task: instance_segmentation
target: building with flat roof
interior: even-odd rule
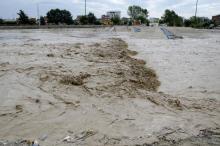
[[[101,23],[104,25],[112,25],[113,24],[110,17],[107,15],[102,15],[101,19]]]
[[[220,25],[220,15],[215,15],[217,16],[213,16],[212,19],[212,20],[215,24]]]
[[[107,14],[107,16],[111,17],[109,18],[111,19],[116,17],[121,18],[121,11],[108,11]]]
[[[159,23],[159,18],[149,18],[150,23]]]

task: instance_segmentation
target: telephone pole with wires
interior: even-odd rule
[[[196,0],[196,5],[195,16],[195,20],[197,18],[197,14],[198,4],[198,0]]]
[[[87,9],[86,11],[87,7],[87,0],[85,0],[85,17],[87,14]]]
[[[40,22],[41,24],[40,19],[40,12],[39,3],[37,3],[37,15],[38,23],[39,27],[41,25]]]

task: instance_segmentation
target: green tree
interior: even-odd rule
[[[191,21],[188,19],[187,18],[184,22],[184,26],[186,27],[190,27],[191,25]]]
[[[165,10],[165,14],[161,17],[160,23],[165,23],[169,26],[183,26],[183,18],[179,16],[174,12],[176,11],[171,10],[173,11],[169,10]]]
[[[61,13],[62,12],[58,9],[51,9],[47,14],[48,23],[52,23],[59,24],[60,23],[62,18]]]
[[[88,20],[88,23],[91,24],[95,24],[97,20],[97,19],[94,14],[90,12],[87,16]]]
[[[194,28],[210,28],[208,27],[212,24],[214,24],[211,20],[205,17],[196,17],[194,16],[192,17],[188,20],[192,23],[191,24],[190,26]]]
[[[93,24],[97,25],[101,25],[101,24],[100,20],[95,20],[97,21]]]
[[[72,16],[70,12],[66,10],[54,9],[52,9],[47,13],[48,23],[60,24],[58,23],[64,23],[70,25],[68,24],[73,24],[73,21]]]
[[[114,17],[110,20],[112,21],[114,25],[119,25],[121,21],[119,17]]]
[[[147,24],[145,25],[149,26],[149,20],[147,19],[143,16],[138,16],[137,19],[138,20],[142,23],[140,24]]]
[[[20,24],[29,24],[29,19],[27,15],[25,14],[23,10],[20,10],[19,13],[16,13],[19,15],[18,22]]]
[[[41,16],[40,19],[40,25],[45,25],[46,24],[45,20],[43,16]]]
[[[4,20],[0,18],[0,25],[3,24],[4,24]]]
[[[88,17],[86,16],[81,16],[79,20],[80,22],[80,24],[84,25],[88,24]]]
[[[180,27],[184,25],[184,23],[183,18],[177,15],[175,19],[175,26],[176,26]]]
[[[94,14],[90,12],[89,14],[85,16],[81,16],[79,19],[80,24],[84,25],[88,24],[92,25],[90,24],[94,24],[99,25],[99,21],[98,23],[97,19]]]
[[[61,18],[62,22],[60,23],[65,23],[69,25],[74,23],[73,22],[72,16],[70,12],[66,10],[61,10],[61,12],[62,20]]]
[[[148,13],[149,13],[147,9],[144,9],[139,6],[133,5],[135,6],[129,6],[128,8],[128,12],[127,12],[130,17],[134,20],[138,20],[136,19],[141,16],[147,19],[148,17]]]

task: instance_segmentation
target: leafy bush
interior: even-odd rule
[[[194,16],[189,19],[185,20],[184,25],[186,27],[201,28],[208,28],[212,25],[214,25],[214,22],[213,22],[209,19],[205,17],[196,17]]]

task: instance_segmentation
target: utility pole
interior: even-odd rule
[[[197,14],[198,2],[198,0],[196,0],[196,5],[195,16],[195,20],[197,16]]]
[[[38,19],[37,17],[38,21],[38,24],[40,27],[41,23],[40,25],[40,20],[39,7],[39,2],[37,5],[37,15]]]
[[[87,0],[85,0],[85,17],[87,15],[87,11],[86,10],[87,6],[86,2],[87,4]]]

